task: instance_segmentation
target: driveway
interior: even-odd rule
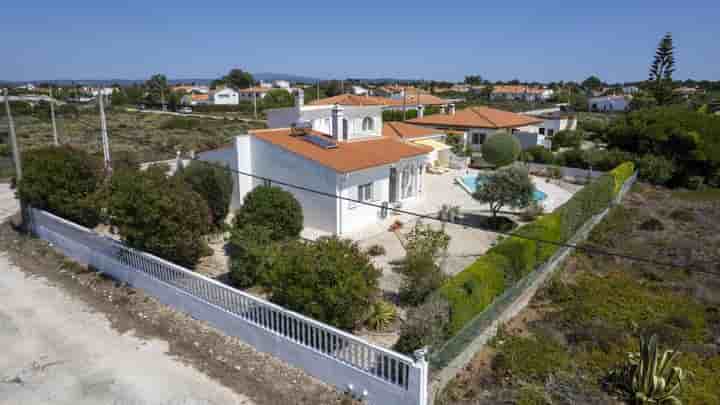
[[[105,316],[94,312],[87,304],[67,294],[40,278],[30,278],[8,260],[6,253],[0,251],[0,345],[3,349],[0,358],[0,404],[66,404],[70,405],[97,404],[181,404],[226,405],[253,404],[246,397],[237,394],[193,368],[184,364],[167,354],[169,345],[165,341],[139,339],[130,333],[122,334],[113,329]],[[0,223],[18,210],[17,203],[7,184],[0,184]]]

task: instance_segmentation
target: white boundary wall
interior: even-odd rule
[[[372,404],[427,405],[428,364],[422,356],[414,359],[372,344],[350,334],[245,293],[152,255],[132,249],[110,238],[41,210],[29,209],[31,228],[38,237],[49,242],[66,255],[81,263],[146,292],[165,304],[205,321],[229,335],[238,337],[258,350],[269,353],[319,379]]]

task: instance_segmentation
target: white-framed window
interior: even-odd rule
[[[370,117],[365,117],[362,121],[362,130],[365,131],[370,131],[374,130],[374,120]]]
[[[373,195],[373,183],[366,183],[368,184],[359,185],[358,188],[358,200],[363,201],[372,201],[374,200]]]
[[[541,127],[540,127],[538,131],[539,134],[541,135],[545,135],[545,128]]]

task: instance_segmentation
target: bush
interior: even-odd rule
[[[521,145],[516,137],[504,132],[497,132],[486,139],[486,140],[482,145],[482,156],[484,160],[495,167],[499,167],[509,165],[517,159],[521,151]]]
[[[525,150],[524,152],[527,156],[531,162],[543,164],[552,164],[554,160],[554,155],[551,151],[544,147],[538,145]]]
[[[108,212],[111,224],[117,228],[120,234],[129,246],[154,254],[160,257],[186,267],[193,267],[202,256],[209,254],[209,249],[204,238],[210,228],[210,212],[204,199],[183,182],[173,178],[167,178],[162,168],[151,168],[145,171],[127,170],[118,170],[111,179]]]
[[[279,252],[280,246],[271,237],[271,233],[268,228],[252,224],[247,224],[239,228],[233,228],[229,242],[229,255],[230,279],[232,284],[240,288],[248,288],[262,283],[262,278],[269,270],[274,258]]]
[[[662,156],[647,154],[637,160],[637,164],[639,173],[639,177],[643,180],[656,185],[666,185],[672,178],[675,170],[675,166],[673,161]]]
[[[206,200],[212,216],[212,222],[216,228],[220,228],[224,222],[229,210],[233,189],[233,178],[231,173],[225,168],[203,162],[193,161],[189,166],[177,172],[176,176],[186,183]]]
[[[366,251],[369,256],[374,257],[381,256],[386,254],[386,250],[383,246],[378,244],[375,244],[371,246]]]
[[[365,316],[369,307],[379,293],[378,280],[381,273],[371,264],[368,256],[352,241],[331,237],[321,238],[314,243],[305,243],[301,241],[292,241],[283,246],[283,254],[275,257],[267,273],[263,278],[270,291],[270,300],[285,307],[345,330],[352,330]]]
[[[185,117],[172,117],[163,122],[160,127],[161,129],[176,130],[191,130],[200,128],[204,126],[202,122],[198,119]]]
[[[436,346],[445,340],[448,335],[448,330],[450,315],[450,307],[444,298],[434,296],[422,305],[408,311],[407,318],[401,329],[400,337],[392,349],[410,355],[416,350],[426,346]]]
[[[367,320],[366,323],[372,330],[379,331],[385,330],[397,317],[397,310],[393,304],[383,300],[379,300],[372,304],[372,309],[370,315]]]
[[[625,182],[634,174],[635,170],[635,165],[631,162],[627,162],[618,166],[614,169],[608,173],[614,178],[615,184],[614,193],[617,194],[622,188]]]
[[[552,147],[553,151],[557,150],[561,148],[578,148],[581,146],[583,139],[583,135],[582,131],[563,130],[558,132],[551,138],[552,142]]]
[[[383,110],[382,115],[383,122],[398,121],[403,121],[406,119],[413,119],[417,117],[417,110],[407,108],[404,115],[402,110]]]
[[[302,208],[299,203],[290,192],[277,187],[259,186],[245,196],[242,207],[237,211],[234,221],[235,227],[250,224],[267,227],[271,233],[270,238],[277,241],[287,239],[293,239],[298,237],[303,228],[303,219]]]
[[[36,208],[45,210],[71,221],[91,228],[96,226],[100,220],[100,210],[96,201],[96,191],[102,178],[102,163],[83,151],[66,146],[58,147],[51,146],[31,150],[23,154],[23,179],[18,183],[17,196],[26,203]]]
[[[489,204],[493,219],[501,209],[506,206],[514,208],[525,208],[530,204],[535,188],[529,176],[528,170],[523,167],[507,167],[496,171],[487,176],[482,183],[479,182],[477,190],[472,196],[481,202]]]
[[[704,188],[704,177],[700,176],[691,176],[686,179],[685,185],[688,189],[695,190],[703,190]]]
[[[418,222],[415,227],[408,235],[408,241],[406,245],[406,256],[399,268],[399,272],[402,276],[402,282],[399,293],[400,301],[406,305],[417,305],[423,302],[427,297],[441,286],[445,278],[444,274],[436,262],[438,258],[446,252],[451,238],[446,234],[444,227],[439,230],[435,230]]]
[[[492,368],[496,375],[501,376],[510,375],[543,384],[551,374],[567,368],[570,363],[570,358],[566,350],[550,339],[544,338],[534,338],[518,336],[510,336],[500,333],[495,340],[503,343],[498,345],[498,352],[492,362]]]

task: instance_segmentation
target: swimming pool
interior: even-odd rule
[[[476,192],[477,188],[477,182],[482,183],[484,179],[481,175],[479,179],[477,175],[465,175],[467,176],[458,177],[457,180],[462,187],[469,193],[472,194]],[[544,201],[547,197],[546,193],[536,189],[533,193],[533,201]]]

